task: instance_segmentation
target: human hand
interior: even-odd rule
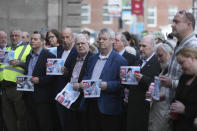
[[[185,106],[182,102],[178,101],[175,101],[175,102],[171,104],[170,109],[171,112],[182,114],[185,112]]]
[[[194,119],[194,125],[197,129],[197,117],[195,118]]]
[[[66,74],[65,73],[67,70],[68,69],[64,66],[60,68],[62,69],[61,70],[62,74]]]
[[[99,88],[100,86],[101,90],[106,90],[107,88],[107,82],[103,81],[102,83],[101,81]]]
[[[79,83],[73,83],[73,89],[75,90],[79,90],[80,88]]]
[[[38,84],[39,82],[39,77],[32,77],[32,81],[34,84]]]
[[[134,72],[134,77],[135,75],[136,79],[138,82],[142,79],[143,75],[142,74],[138,72]]]
[[[18,66],[20,62],[18,61],[20,60],[12,59],[14,60],[10,60],[9,63],[9,64],[14,66]]]
[[[168,77],[164,76],[160,76],[160,80],[161,86],[168,87],[168,88],[172,87],[172,79]]]

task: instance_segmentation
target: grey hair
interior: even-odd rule
[[[78,33],[80,34],[76,34],[75,39],[75,44],[77,41],[77,39],[82,37],[86,39],[87,43],[89,40],[88,36],[82,33]]]
[[[7,33],[5,31],[1,30],[0,31],[1,35],[2,33],[6,35],[7,38]]]
[[[30,35],[27,31],[23,31],[23,33],[26,33],[28,38],[30,37]],[[41,32],[40,31],[40,33],[41,33]]]
[[[120,35],[121,37],[121,41],[124,42],[128,42],[125,35],[120,32],[117,32],[116,35]]]
[[[159,50],[158,49],[158,48],[162,48],[164,52],[167,52],[165,53],[170,54],[173,50],[172,49],[168,44],[164,43],[160,43],[155,46],[155,51]]]
[[[20,28],[16,27],[12,29],[11,29],[10,33],[11,35],[12,31],[18,31],[20,35],[20,38],[22,36],[22,32]]]
[[[113,30],[108,28],[104,28],[100,30],[98,34],[102,34],[106,33],[110,35],[110,38],[114,39],[115,38],[115,34]]]
[[[154,47],[156,43],[156,42],[153,35],[150,35],[151,41],[151,42],[153,45]]]

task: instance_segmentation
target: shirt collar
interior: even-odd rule
[[[112,50],[105,56],[101,55],[101,52],[99,55],[99,59],[103,60],[108,59],[110,54],[111,54]]]
[[[148,62],[153,56],[155,53],[153,53],[150,57],[146,59],[142,59],[142,61]]]
[[[82,57],[81,58],[78,54],[77,58],[77,61],[84,61],[88,53],[87,53]]]
[[[32,56],[39,56],[41,52],[43,49],[42,47],[37,53],[34,53],[32,49],[30,53],[31,55]]]
[[[124,54],[125,50],[124,48],[123,50],[119,52],[119,55],[123,56],[122,55]]]
[[[16,47],[20,46],[23,42],[24,41],[20,41],[16,46]]]

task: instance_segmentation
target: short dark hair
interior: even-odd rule
[[[87,34],[90,38],[90,32],[86,30],[84,30],[80,33],[85,34]]]
[[[189,12],[186,12],[185,10],[181,10],[177,13],[182,14],[184,14],[186,20],[190,21],[192,24],[193,31],[195,28],[195,18],[193,14]]]
[[[43,41],[45,40],[44,37],[43,38],[41,32],[37,31],[34,31],[33,34],[40,34],[40,38],[42,42]]]
[[[61,34],[57,29],[51,29],[51,30],[47,32],[46,36],[46,40],[47,44],[49,41],[48,36],[50,32],[54,34],[57,39],[58,43],[61,44],[62,43]]]

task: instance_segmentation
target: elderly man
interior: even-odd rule
[[[179,77],[181,76],[182,72],[183,71],[179,68],[178,63],[176,59],[176,53],[181,49],[187,46],[197,48],[197,39],[194,32],[195,24],[195,19],[193,15],[193,14],[190,13],[185,11],[186,10],[180,10],[174,17],[172,27],[172,32],[175,37],[177,37],[178,41],[173,53],[172,58],[169,64],[169,67],[167,75],[163,76],[160,77],[161,83],[162,86],[171,88],[170,89],[170,98],[172,102],[175,92],[175,90],[177,86],[179,81]],[[180,103],[176,104],[179,105]]]
[[[7,42],[7,33],[3,32],[5,31],[0,31],[0,49],[3,50],[6,48]]]
[[[75,41],[74,34],[73,34],[71,29],[69,28],[64,28],[62,32],[62,41],[63,43],[57,47],[57,58],[60,58],[64,60],[65,61],[64,64],[65,67],[68,67],[72,56],[77,56],[77,52],[75,46]],[[66,112],[65,107],[58,103],[56,103],[56,105],[57,111],[61,126],[62,130],[65,129],[67,129],[69,121],[67,121],[66,117]],[[65,86],[68,83],[65,80],[65,76],[63,75],[61,75],[56,77],[57,78],[55,83],[54,85],[55,89],[54,94],[55,95],[61,91]]]
[[[153,102],[150,110],[149,119],[149,130],[152,131],[169,131],[170,129],[170,127],[168,121],[168,115],[170,103],[169,98],[169,88],[161,87],[160,88],[160,101],[157,101],[153,99]],[[161,71],[160,75],[164,75],[166,74],[168,70],[168,66],[171,58],[172,52],[173,54],[173,50],[168,44],[162,43],[158,43],[160,44],[156,45],[156,53],[161,66],[162,71]]]
[[[131,86],[130,89],[128,101],[128,106],[127,125],[127,131],[148,131],[148,119],[150,104],[145,99],[145,94],[150,84],[154,79],[154,76],[158,75],[160,72],[160,65],[154,52],[154,48],[155,42],[153,36],[149,35],[145,36],[144,36],[140,42],[139,47],[140,45],[140,53],[141,61],[140,59],[137,63],[138,66],[141,66],[141,69],[140,73],[136,73],[134,74],[138,82],[138,85],[134,86]]]
[[[115,36],[115,42],[113,44],[113,49],[127,60],[129,66],[131,66],[135,64],[136,58],[135,56],[129,53],[125,50],[125,46],[124,46],[127,41],[125,36],[121,33],[116,33]]]
[[[119,32],[120,33],[116,33],[115,36],[115,41],[113,45],[113,49],[127,60],[128,64],[128,66],[134,66],[135,63],[137,59],[135,55],[128,53],[125,48],[125,43],[129,43],[128,42],[125,36],[125,35]],[[128,96],[127,98],[129,91],[129,90],[130,89],[126,88],[124,90],[124,96],[127,96],[125,97],[124,98],[123,112],[122,116],[123,114],[123,120],[122,124],[123,124],[122,130],[125,130],[126,126],[126,116],[128,104]],[[124,87],[128,87],[125,85],[124,85]],[[133,48],[132,46],[131,48]]]
[[[26,59],[26,57],[29,53],[31,49],[30,45],[28,45],[22,42],[22,34],[21,30],[16,28],[12,30],[10,34],[11,46],[7,47],[6,50],[13,50],[15,54],[14,59],[9,62],[9,65],[4,65],[4,67],[0,81],[1,85],[3,89],[2,96],[2,107],[3,115],[8,131],[14,131],[18,130],[23,131],[25,126],[24,127],[25,117],[25,108],[24,101],[22,97],[22,92],[20,92],[16,91],[16,76],[23,75],[24,71],[24,67]]]
[[[5,31],[0,31],[0,50],[5,50],[6,49],[7,41],[7,33],[3,32]],[[0,109],[1,107],[0,112],[0,131],[2,131],[4,127],[4,122],[2,116],[2,111],[1,100],[0,103]],[[4,78],[2,77],[3,73],[3,69],[4,65],[0,65],[0,79]]]
[[[89,129],[89,131],[120,131],[121,129],[121,115],[120,115],[122,111],[122,89],[120,82],[120,66],[125,66],[127,65],[127,61],[121,56],[114,51],[113,50],[113,44],[115,35],[113,31],[110,29],[105,28],[100,30],[98,37],[99,53],[89,58],[87,70],[86,75],[82,78],[85,80],[96,80],[101,79],[102,81],[99,87],[101,88],[101,93],[99,98],[98,99],[86,100],[85,101],[88,106],[87,109],[88,117],[88,121],[87,121]],[[83,88],[83,84],[79,87]]]
[[[72,56],[69,66],[65,69],[66,82],[74,83],[74,87],[77,91],[78,90],[79,84],[82,80],[82,79],[85,74],[87,70],[88,59],[92,54],[89,50],[89,42],[88,37],[84,34],[77,34],[76,37],[75,44],[78,55],[76,56]],[[84,95],[82,90],[80,90],[81,93],[79,97],[76,102],[72,104],[71,109],[69,109],[66,116],[70,122],[65,130],[73,131],[77,131],[81,130],[82,131],[86,131],[86,125],[87,127],[86,120],[84,120],[84,112],[79,111],[79,109],[81,101],[81,97]]]
[[[28,43],[30,42],[30,36],[28,32],[22,32],[22,38],[23,42]]]

